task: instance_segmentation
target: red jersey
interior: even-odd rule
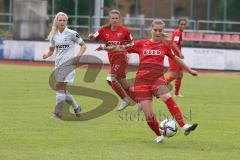
[[[183,41],[182,36],[183,31],[179,29],[177,29],[172,33],[171,40],[171,47],[173,50],[175,54],[175,55],[179,56],[178,52],[173,48],[173,43],[176,43],[179,49],[181,50]]]
[[[143,39],[145,40],[140,40],[135,42],[133,46],[128,49],[128,52],[137,53],[139,54],[140,63],[139,66],[138,71],[136,75],[136,79],[148,81],[150,83],[155,81],[162,77],[164,73],[163,70],[164,61],[164,57],[167,56],[172,59],[175,55],[171,50],[169,46],[169,45],[162,41],[158,42],[153,42],[148,39]]]
[[[103,27],[98,30],[94,35],[96,41],[102,40],[103,41],[104,41],[106,46],[115,45],[125,45],[123,44],[129,43],[133,41],[131,34],[128,29],[120,25],[113,31],[110,27]],[[109,58],[111,61],[112,54],[113,53],[108,53]]]

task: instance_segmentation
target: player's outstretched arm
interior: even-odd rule
[[[103,51],[104,50],[109,52],[113,52],[117,51],[116,48],[116,46],[112,45],[111,46],[99,45],[96,49],[96,51]]]
[[[97,48],[96,49],[97,51],[106,50],[104,51],[113,52],[120,52],[127,51],[127,46],[125,45],[115,45],[107,46],[101,45]]]
[[[94,34],[90,33],[88,36],[88,39],[91,40],[95,40],[95,38]]]
[[[43,59],[45,59],[53,55],[54,51],[55,48],[53,47],[49,47],[49,49],[47,53],[43,54]]]
[[[199,75],[198,74],[197,71],[193,70],[186,65],[179,57],[176,56],[173,58],[176,63],[178,64],[188,72],[192,75],[195,76]]]
[[[104,50],[108,52],[114,52],[116,54],[123,52],[129,51],[128,50],[129,48],[134,46],[134,42],[132,41],[129,42],[125,44],[119,45],[108,45],[110,46],[103,45],[99,45],[96,49],[96,51],[102,51]]]

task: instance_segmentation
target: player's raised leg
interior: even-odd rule
[[[190,132],[195,130],[198,125],[199,124],[195,123],[191,125],[185,122],[184,118],[179,106],[177,104],[173,98],[172,98],[170,93],[169,92],[164,94],[159,94],[158,97],[160,97],[166,105],[168,108],[168,109],[172,116],[177,122],[179,126],[180,127],[181,127],[185,135],[188,135]]]

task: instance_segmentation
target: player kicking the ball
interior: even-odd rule
[[[197,123],[192,124],[188,124],[184,119],[179,107],[171,96],[168,86],[165,81],[163,77],[164,72],[163,67],[164,57],[167,56],[173,60],[177,63],[189,73],[194,76],[197,76],[197,72],[189,68],[179,57],[175,56],[168,45],[162,41],[162,36],[165,24],[162,20],[157,19],[152,22],[151,29],[151,39],[146,39],[140,40],[135,42],[134,45],[126,49],[130,53],[138,53],[139,55],[140,62],[138,70],[136,74],[134,89],[136,96],[136,100],[141,106],[145,114],[146,120],[149,126],[155,133],[157,137],[155,139],[157,143],[162,142],[164,138],[163,134],[159,128],[159,124],[156,118],[156,114],[154,113],[152,104],[152,100],[154,96],[161,99],[166,105],[170,113],[174,117],[178,124],[182,129],[185,135],[188,135],[191,131],[195,130],[198,125]],[[117,46],[113,47],[101,46],[98,48],[110,51],[119,51],[124,50]]]

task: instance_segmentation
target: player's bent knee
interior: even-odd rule
[[[165,102],[166,101],[170,98],[171,98],[171,94],[169,93],[165,93],[167,94],[158,95],[158,96],[161,100]]]
[[[55,89],[58,90],[66,90],[66,83],[64,82],[57,82],[55,86]]]
[[[160,85],[158,86],[158,90],[156,91],[154,95],[158,98],[159,98],[163,95],[169,94],[170,96],[170,88],[165,84]]]

